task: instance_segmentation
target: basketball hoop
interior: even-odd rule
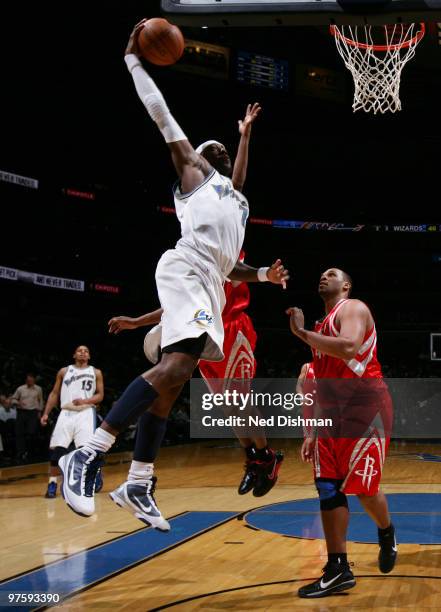
[[[391,25],[376,26],[372,25],[354,26],[330,26],[330,30],[335,39],[337,48],[354,80],[355,89],[353,107],[354,112],[360,110],[377,113],[395,112],[401,110],[401,102],[399,97],[400,89],[401,72],[408,61],[414,57],[416,47],[425,34],[425,24],[408,24],[399,23]]]

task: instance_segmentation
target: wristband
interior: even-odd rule
[[[267,273],[270,268],[271,267],[262,267],[257,270],[257,277],[260,282],[266,282],[269,280],[267,274]]]

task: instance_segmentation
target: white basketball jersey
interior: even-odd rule
[[[60,406],[62,407],[73,402],[76,399],[86,399],[91,397],[95,394],[96,388],[96,376],[94,366],[89,366],[86,368],[78,368],[73,365],[69,365],[63,379],[60,396]]]
[[[239,257],[244,238],[246,222],[249,214],[249,209],[247,200],[243,194],[234,189],[231,179],[218,173],[214,168],[204,182],[191,192],[186,194],[181,194],[179,185],[175,190],[175,205],[177,216],[181,224],[181,231],[182,237],[176,245],[176,249],[186,251],[198,256],[203,264],[212,263],[226,277],[231,272]]]

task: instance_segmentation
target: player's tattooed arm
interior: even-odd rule
[[[248,163],[248,150],[252,124],[258,116],[261,111],[260,103],[254,103],[253,105],[249,104],[247,107],[244,119],[238,121],[238,128],[241,136],[235,161],[232,174],[233,187],[239,191],[242,191],[246,178]]]
[[[114,317],[108,321],[109,329],[109,333],[117,334],[126,329],[135,329],[139,327],[155,325],[160,322],[163,311],[163,308],[158,309],[135,318],[124,316],[120,316]]]
[[[280,259],[277,259],[270,267],[256,268],[249,266],[243,262],[237,261],[235,266],[229,275],[229,279],[233,281],[249,282],[268,281],[274,284],[281,284],[284,289],[286,288],[286,283],[289,279],[289,271],[284,268]]]

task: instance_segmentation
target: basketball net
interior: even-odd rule
[[[371,25],[355,26],[340,26],[334,25],[329,28],[335,39],[337,48],[354,80],[355,89],[353,107],[354,112],[361,110],[368,112],[378,113],[395,112],[401,110],[400,91],[401,72],[408,61],[414,57],[416,48],[425,33],[425,24],[399,24],[376,26]]]

